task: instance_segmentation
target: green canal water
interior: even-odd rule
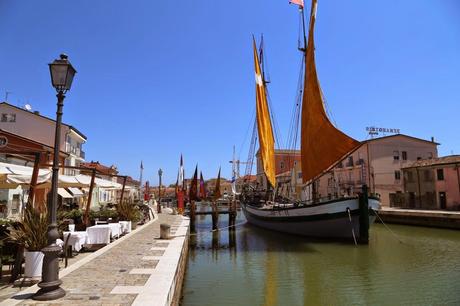
[[[191,236],[188,266],[184,284],[182,306],[199,305],[236,305],[240,306],[249,305],[460,305],[460,231],[393,225],[388,225],[403,243],[399,242],[382,224],[374,224],[371,229],[369,245],[356,247],[351,243],[313,241],[302,237],[295,237],[261,229],[246,223],[242,212],[238,212],[237,226],[233,236],[227,229],[213,234],[209,232],[212,218],[199,216],[197,222],[197,236]],[[221,216],[220,227],[227,226],[228,216]]]

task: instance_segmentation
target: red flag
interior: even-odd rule
[[[144,195],[144,199],[145,201],[149,201],[150,199],[150,194],[149,181],[146,181],[145,186]]]
[[[289,2],[290,4],[294,4],[299,5],[303,10],[304,4],[303,0],[290,0]]]
[[[213,196],[214,200],[218,200],[221,196],[220,185],[220,175],[221,169],[219,168],[218,176],[217,178],[215,187]]]
[[[197,180],[198,182],[197,174],[197,166],[196,166],[193,178],[191,182],[189,193],[189,200],[192,201],[196,200],[198,199],[197,190]]]
[[[199,192],[199,196],[203,201],[206,197],[206,192],[205,185],[202,173],[200,170],[200,184],[199,188],[200,188]]]

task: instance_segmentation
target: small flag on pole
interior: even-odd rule
[[[198,186],[197,185],[198,181],[197,174],[197,166],[196,166],[193,178],[191,182],[189,193],[189,199],[195,201],[198,199],[197,190]]]
[[[304,1],[302,0],[290,0],[289,2],[290,4],[294,4],[300,6],[302,9],[304,6]]]
[[[221,170],[219,166],[218,178],[217,176],[217,178],[214,191],[213,197],[214,201],[217,201],[221,196],[220,184],[221,178],[220,179]]]

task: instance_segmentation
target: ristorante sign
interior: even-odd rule
[[[391,133],[398,134],[400,133],[400,129],[395,128],[391,128],[373,127],[366,127],[366,131],[368,131],[370,135],[371,134],[387,133]]]

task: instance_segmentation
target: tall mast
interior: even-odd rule
[[[301,15],[302,23],[303,36],[303,40],[304,44],[303,43],[303,48],[299,48],[300,51],[304,53],[306,52],[307,44],[307,37],[306,30],[305,19],[305,15],[303,6],[299,6],[299,11]]]

